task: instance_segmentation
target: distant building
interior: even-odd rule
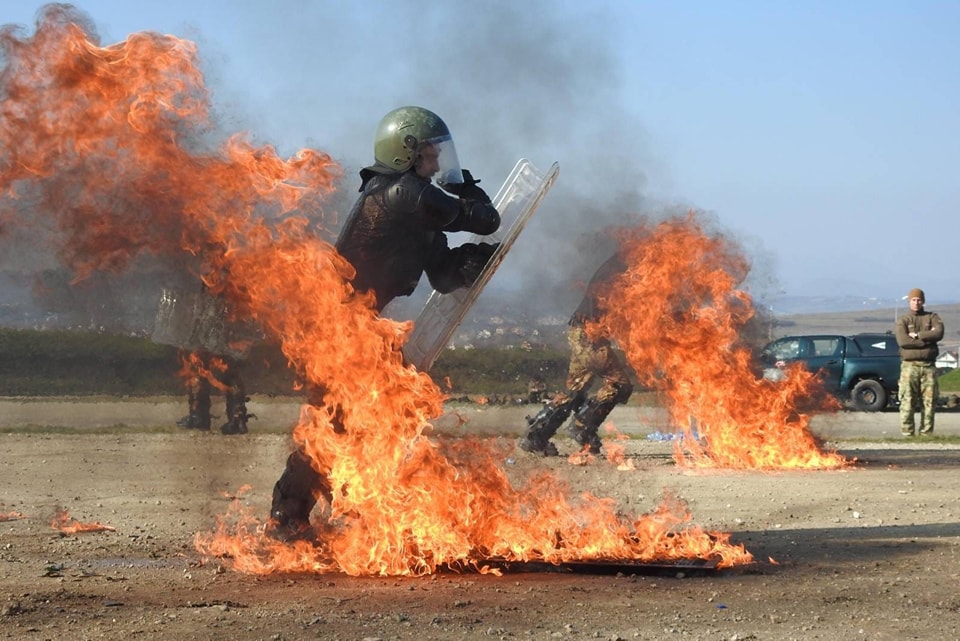
[[[946,369],[954,369],[958,367],[958,353],[956,352],[945,351],[939,355],[935,363],[937,368]]]

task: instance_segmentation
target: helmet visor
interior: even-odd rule
[[[438,154],[436,159],[438,169],[433,176],[439,185],[463,183],[464,179],[453,140],[450,135],[426,140],[421,148],[428,145]]]

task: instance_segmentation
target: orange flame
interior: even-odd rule
[[[607,422],[605,426],[605,431],[612,436],[612,439],[608,439],[604,441],[604,445],[605,455],[608,462],[615,466],[618,471],[628,471],[636,469],[633,459],[627,459],[625,453],[625,446],[618,441],[628,440],[627,436],[619,432],[611,422]]]
[[[512,488],[497,465],[463,467],[462,456],[487,456],[490,445],[463,441],[447,444],[457,452],[443,463],[453,463],[440,486],[398,485],[399,490],[376,494],[379,502],[395,493],[416,502],[412,509],[378,510],[376,520],[367,512],[340,513],[317,527],[317,545],[302,540],[283,545],[264,536],[265,527],[237,503],[221,519],[216,533],[196,535],[195,544],[203,553],[232,558],[235,568],[248,573],[300,572],[396,575],[420,575],[434,572],[439,566],[469,568],[482,572],[495,572],[483,562],[488,558],[515,561],[541,560],[554,563],[590,560],[629,560],[645,562],[700,558],[718,559],[718,568],[753,562],[753,557],[740,546],[731,543],[727,534],[712,533],[688,524],[692,518],[683,501],[668,496],[656,510],[629,521],[616,515],[614,501],[585,493],[573,500],[568,489],[553,474],[541,473],[521,488]],[[465,484],[456,476],[464,471],[472,477]],[[468,489],[487,489],[487,494],[471,494]],[[428,508],[437,510],[437,514],[424,514]]]
[[[43,7],[34,37],[21,39],[13,28],[0,31],[0,45],[5,53],[0,106],[0,196],[5,197],[0,210],[0,222],[32,226],[53,239],[62,258],[81,280],[96,270],[123,270],[139,253],[174,257],[182,263],[191,255],[206,257],[204,280],[222,287],[222,256],[246,235],[269,234],[258,219],[302,208],[317,209],[320,197],[330,189],[340,170],[328,155],[305,149],[284,162],[271,147],[256,148],[240,136],[232,136],[219,151],[205,151],[204,139],[210,130],[209,101],[193,43],[157,33],[139,33],[118,44],[99,48],[79,25],[87,20],[69,5],[50,5]]]
[[[626,459],[626,446],[616,441],[623,441],[629,438],[617,430],[611,422],[606,422],[605,431],[612,436],[603,441],[604,457],[610,463],[619,471],[628,471],[636,469],[632,459]],[[591,453],[589,445],[583,445],[579,451],[574,452],[566,458],[571,465],[581,466],[591,464],[596,461],[596,457]]]
[[[269,147],[256,148],[234,135],[218,153],[203,153],[199,135],[207,124],[207,98],[192,43],[156,34],[135,34],[125,42],[102,49],[88,39],[65,5],[50,5],[30,40],[17,40],[13,32],[0,31],[9,60],[1,80],[7,97],[0,105],[0,128],[0,195],[6,195],[0,214],[20,222],[26,216],[54,216],[63,234],[61,255],[81,279],[95,270],[122,269],[138,254],[196,258],[195,271],[214,294],[221,295],[240,319],[256,321],[267,336],[276,337],[296,374],[325,393],[321,405],[304,405],[292,437],[330,481],[334,495],[315,531],[319,543],[282,544],[263,535],[266,527],[235,502],[214,533],[198,534],[195,543],[200,553],[231,556],[236,569],[247,572],[343,572],[354,575],[428,574],[443,566],[485,569],[484,559],[565,561],[597,559],[650,560],[718,557],[720,567],[752,561],[750,554],[724,536],[693,527],[686,506],[672,498],[649,514],[630,519],[619,514],[611,500],[585,494],[576,499],[554,475],[541,474],[514,488],[500,465],[510,450],[485,440],[432,440],[430,421],[442,413],[444,395],[427,375],[405,365],[400,348],[412,325],[377,317],[372,296],[352,290],[353,268],[310,229],[305,219],[288,215],[299,209],[315,211],[341,174],[328,155],[306,149],[285,162]]]
[[[188,381],[193,380],[205,380],[213,387],[222,391],[227,391],[230,387],[223,383],[220,376],[227,370],[228,365],[220,356],[209,356],[209,367],[202,356],[195,352],[186,352],[181,350],[179,355],[181,366],[176,375]]]
[[[69,534],[92,532],[115,531],[114,527],[95,522],[87,523],[80,522],[71,518],[67,510],[58,507],[51,519],[50,527],[53,529]]]
[[[583,446],[579,451],[574,452],[567,457],[567,461],[572,465],[579,466],[589,465],[595,461],[595,457],[590,452],[589,446]]]
[[[809,415],[798,410],[818,384],[815,376],[797,367],[782,382],[765,381],[752,371],[750,351],[738,341],[741,329],[754,313],[749,294],[735,288],[747,274],[750,265],[727,239],[705,233],[693,213],[686,217],[622,231],[622,250],[628,269],[612,283],[605,297],[608,314],[589,331],[602,331],[618,340],[641,382],[663,392],[673,421],[682,428],[685,437],[675,442],[675,459],[682,465],[745,469],[773,470],[794,468],[827,469],[848,465],[839,453],[822,452],[809,430]]]

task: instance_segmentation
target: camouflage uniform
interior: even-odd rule
[[[902,361],[899,382],[899,391],[901,431],[904,435],[913,436],[915,428],[914,414],[916,410],[920,408],[921,415],[920,434],[928,435],[933,433],[934,428],[935,404],[939,394],[935,363],[920,361]]]
[[[565,391],[558,393],[534,418],[528,418],[528,431],[519,444],[522,450],[555,456],[559,453],[550,440],[573,411],[575,420],[570,429],[571,434],[579,445],[588,447],[592,453],[599,453],[602,443],[598,435],[599,428],[615,406],[627,402],[633,390],[628,370],[607,339],[602,336],[592,341],[583,327],[587,321],[598,319],[602,313],[598,304],[598,294],[611,278],[626,269],[620,257],[615,255],[604,263],[595,274],[580,305],[571,318],[567,335],[571,353]],[[599,380],[601,384],[594,394],[588,397],[589,389]]]
[[[616,405],[628,401],[633,389],[627,369],[607,339],[590,340],[582,326],[574,325],[567,330],[571,354],[566,383],[567,392],[559,395],[569,397],[573,400],[583,397],[598,379],[601,385],[586,402],[574,403],[575,411],[571,434],[580,445],[590,445],[591,451],[598,452],[601,444],[598,435],[599,427]]]
[[[935,313],[922,310],[922,304],[919,310],[906,312],[896,321],[895,332],[901,355],[901,372],[899,380],[899,405],[901,432],[907,436],[913,436],[915,431],[914,413],[919,409],[921,413],[920,434],[928,435],[933,433],[935,406],[939,394],[935,363],[939,350],[937,344],[944,334],[944,328],[941,318]],[[913,290],[919,292],[922,301],[922,290]]]

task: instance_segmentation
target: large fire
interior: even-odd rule
[[[607,333],[618,341],[642,383],[663,391],[673,423],[682,428],[684,437],[675,441],[675,457],[679,463],[692,466],[759,470],[840,468],[848,463],[841,455],[822,451],[809,430],[809,415],[797,410],[817,386],[816,376],[798,367],[791,368],[786,380],[774,382],[758,376],[751,365],[751,352],[740,340],[743,328],[755,312],[749,294],[736,288],[748,273],[749,265],[741,252],[723,235],[706,233],[693,214],[651,226],[640,225],[622,232],[621,246],[628,269],[611,284],[606,295],[608,314],[589,330]]]
[[[270,146],[254,147],[243,136],[233,136],[218,149],[210,149],[209,101],[192,42],[154,33],[134,33],[125,42],[99,48],[81,25],[87,21],[68,5],[46,5],[33,36],[22,40],[13,26],[0,30],[4,65],[0,79],[0,194],[4,198],[0,212],[0,228],[27,225],[39,237],[52,239],[61,258],[81,280],[96,271],[124,270],[138,254],[158,255],[180,260],[195,255],[201,275],[215,288],[229,288],[221,276],[229,272],[230,253],[240,246],[268,244],[273,233],[262,221],[300,208],[318,210],[320,197],[331,190],[341,170],[327,155],[308,149],[285,161]],[[287,228],[298,231],[304,224],[291,222]],[[238,285],[231,298],[244,299]]]
[[[170,36],[142,32],[108,48],[99,46],[74,10],[61,4],[45,7],[34,36],[21,39],[14,29],[0,31],[5,63],[0,80],[0,223],[51,230],[62,259],[81,279],[97,271],[121,270],[142,253],[189,262],[210,291],[223,297],[240,319],[255,321],[266,334],[277,339],[295,372],[327,393],[321,406],[304,405],[292,437],[329,476],[334,495],[316,528],[317,542],[279,543],[265,535],[266,524],[246,515],[224,520],[217,532],[198,535],[196,545],[202,553],[231,557],[237,570],[258,573],[295,571],[382,575],[427,574],[445,566],[484,569],[486,560],[526,561],[718,559],[720,568],[752,561],[752,556],[725,534],[707,532],[691,524],[691,514],[681,502],[669,499],[650,513],[632,517],[621,516],[612,500],[586,494],[576,497],[551,474],[543,473],[515,487],[501,467],[509,448],[488,441],[431,439],[430,422],[442,413],[444,395],[428,376],[404,364],[400,348],[411,326],[377,316],[370,298],[351,289],[352,268],[294,212],[318,211],[341,174],[329,155],[306,149],[287,160],[236,135],[212,152],[202,142],[211,136],[208,99],[193,44]]]

